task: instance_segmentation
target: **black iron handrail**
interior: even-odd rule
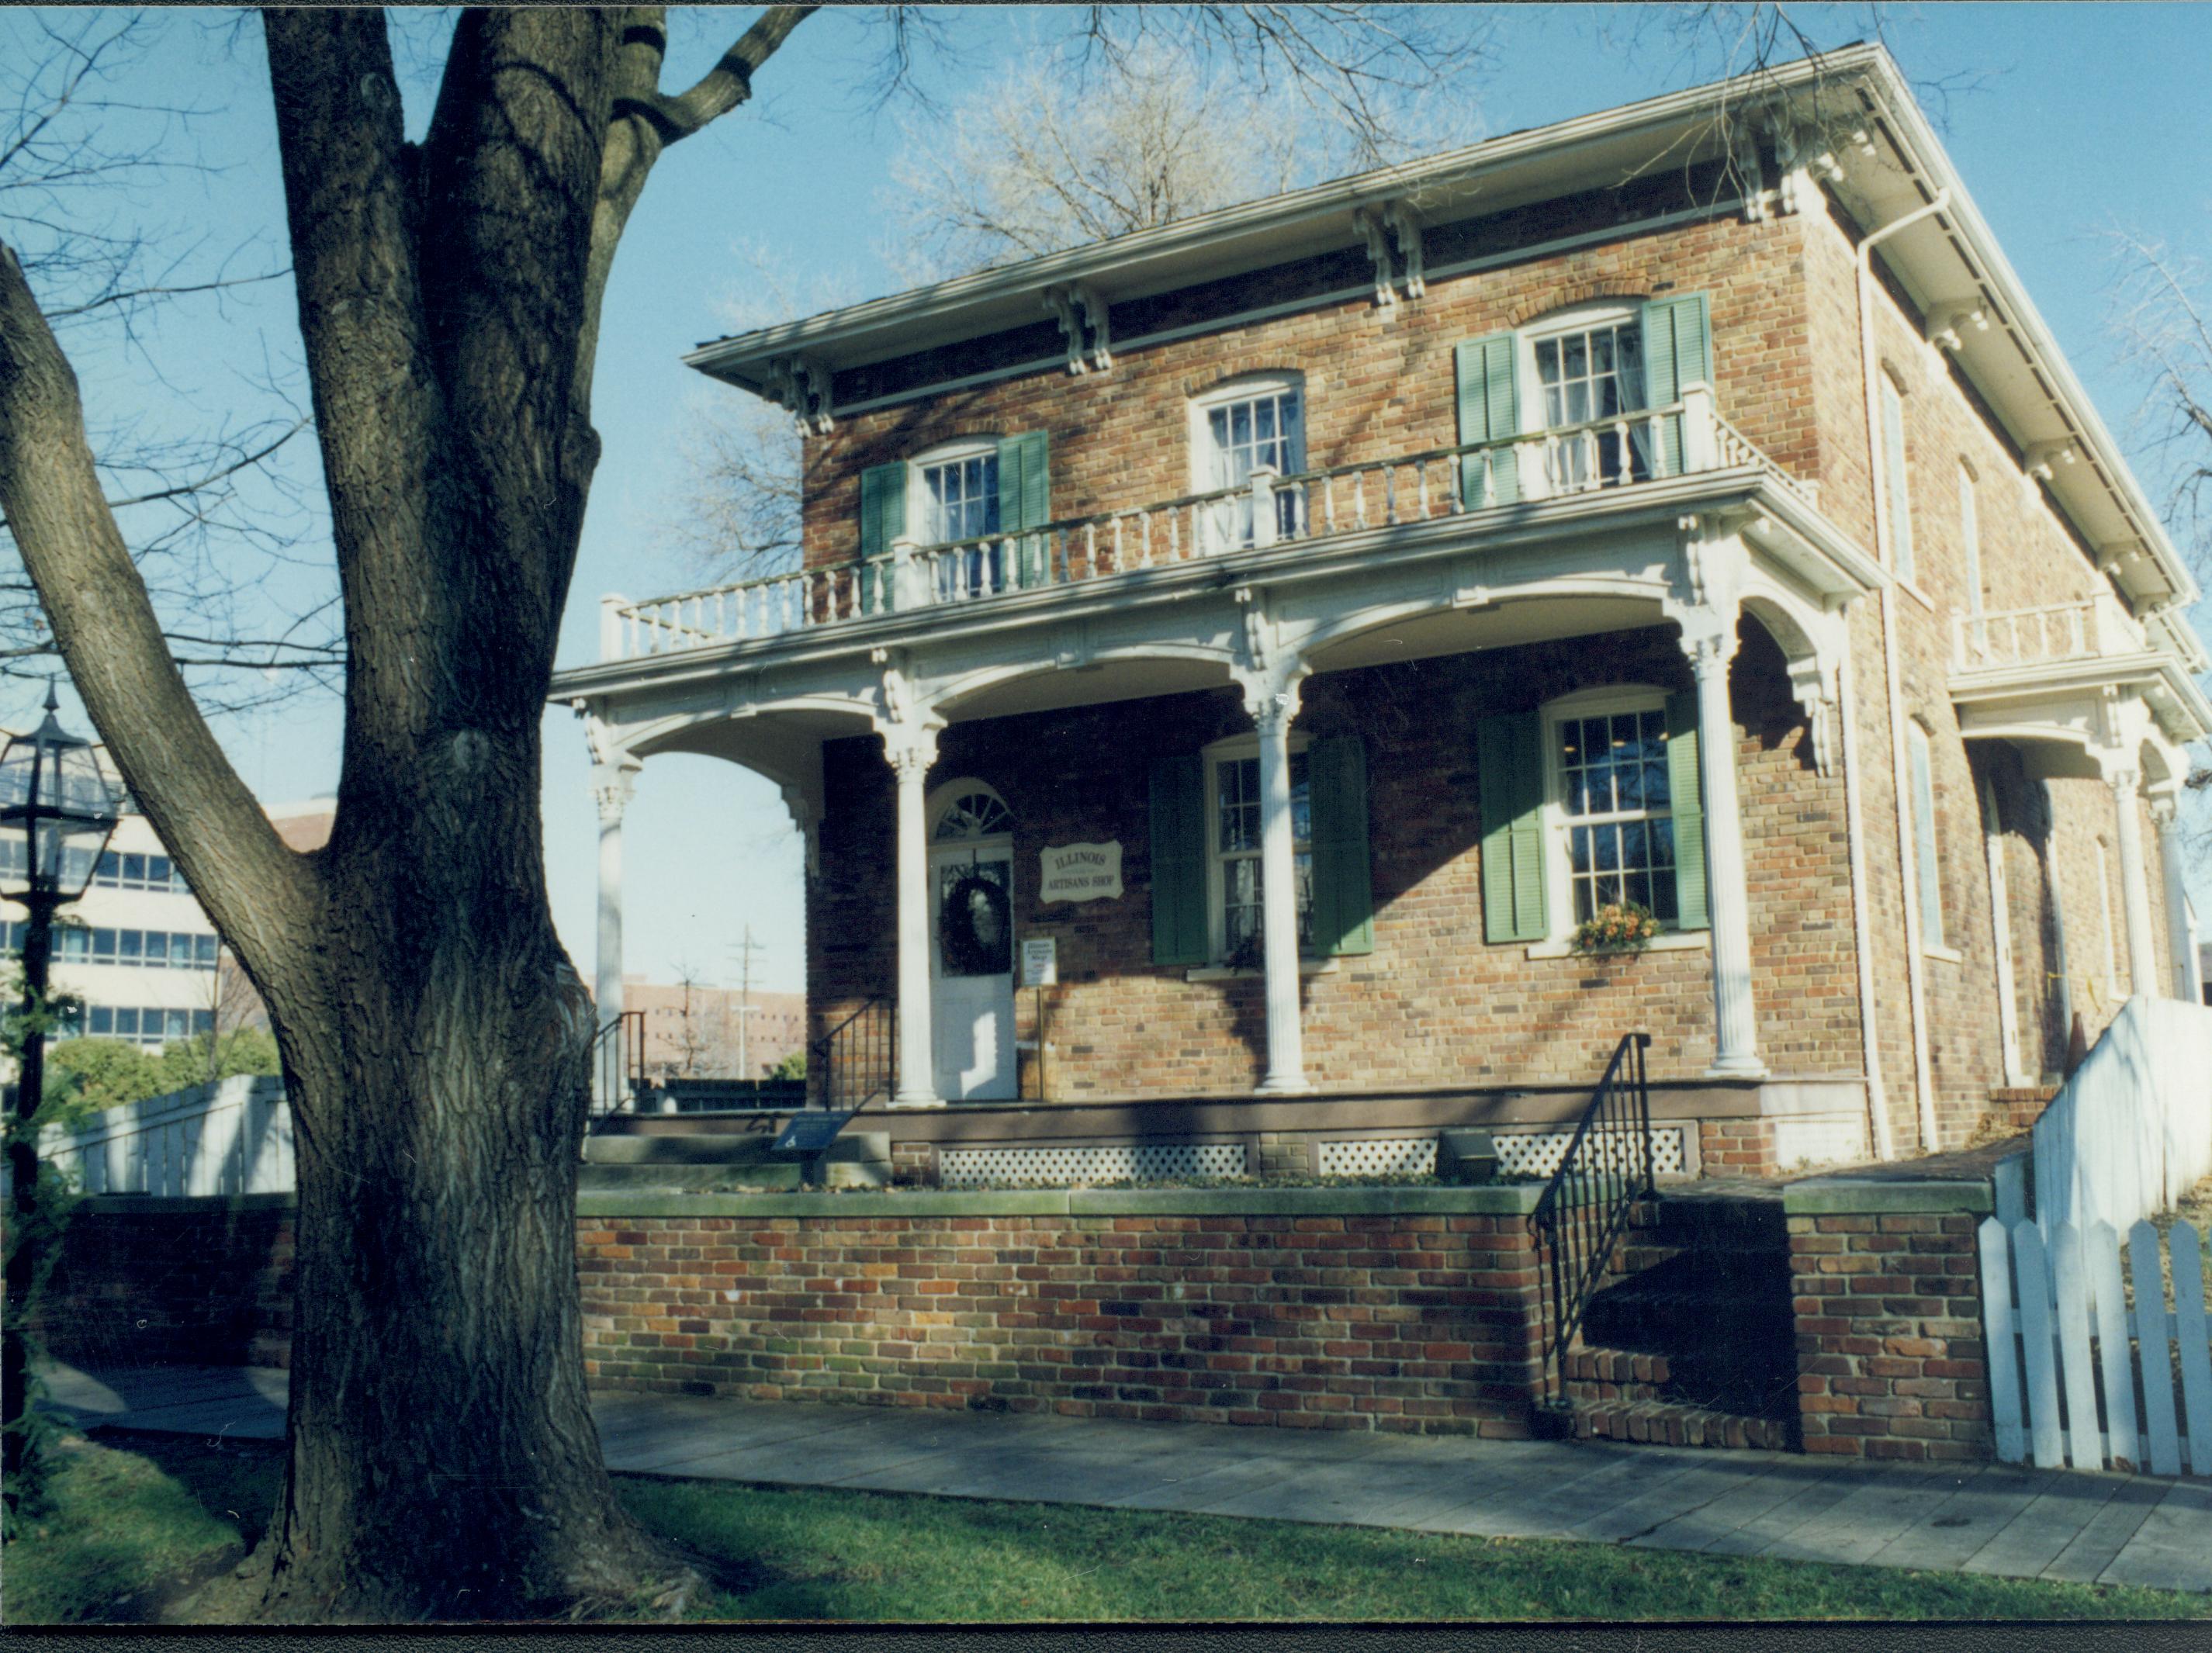
[[[810,1047],[808,1061],[810,1105],[829,1109],[856,1112],[878,1096],[888,1098],[892,1090],[895,1012],[887,996],[872,996]]]
[[[1653,1197],[1653,1155],[1645,1054],[1651,1036],[1639,1031],[1622,1036],[1556,1170],[1528,1220],[1544,1270],[1548,1321],[1544,1344],[1547,1407],[1565,1407],[1565,1358],[1636,1200]]]
[[[645,1018],[643,1011],[624,1011],[603,1022],[593,1037],[590,1053],[591,1116],[595,1119],[634,1109],[645,1087]]]

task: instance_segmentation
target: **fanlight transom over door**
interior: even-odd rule
[[[931,854],[932,966],[935,1067],[938,1093],[949,1100],[1012,1099],[1017,1094],[1013,1019],[1013,976],[1012,814],[994,791],[977,781],[955,781],[937,797]]]

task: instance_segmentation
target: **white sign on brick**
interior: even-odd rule
[[[1122,846],[1117,842],[1048,847],[1042,850],[1039,896],[1041,902],[1078,902],[1099,899],[1120,899],[1123,893],[1121,872]]]

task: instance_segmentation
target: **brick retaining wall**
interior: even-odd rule
[[[1801,1420],[1806,1452],[1874,1458],[1986,1460],[1992,1455],[1992,1425],[1984,1355],[1975,1227],[1993,1206],[1987,1183],[1836,1182],[1796,1185],[1785,1193],[1797,1337]]]
[[[1498,1188],[582,1197],[577,1246],[590,1382],[605,1389],[1310,1427],[1523,1436],[1540,1374],[1533,1332],[1542,1298],[1526,1216],[1537,1188]],[[52,1352],[79,1364],[285,1364],[289,1354],[293,1212],[284,1195],[228,1200],[101,1199],[81,1207],[41,1315]]]

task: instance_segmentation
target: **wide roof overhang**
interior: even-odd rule
[[[1874,230],[1948,193],[1943,210],[1885,241],[1877,256],[1923,316],[1965,305],[1987,323],[1959,328],[1960,366],[2022,453],[2040,448],[2052,466],[2048,487],[2095,557],[2148,618],[2154,637],[2198,673],[2209,659],[2181,614],[2199,591],[2109,433],[1996,243],[1893,59],[1880,46],[1859,45],[1758,73],[1481,142],[1474,145],[709,343],[684,357],[701,372],[765,397],[793,357],[831,374],[1036,324],[1047,316],[1047,289],[1080,284],[1109,306],[1362,244],[1356,213],[1410,202],[1425,225],[1495,213],[1711,158],[1745,131],[1787,130],[1836,161],[1828,186],[1863,230]]]

